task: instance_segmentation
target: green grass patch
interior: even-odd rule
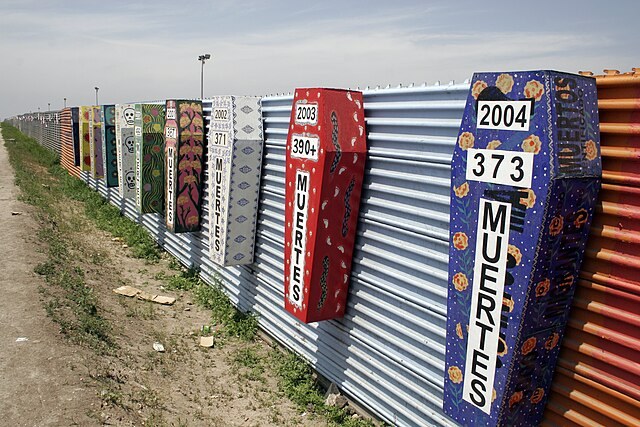
[[[270,353],[270,364],[277,374],[279,389],[302,410],[310,411],[325,418],[328,422],[334,425],[348,427],[373,427],[374,425],[371,421],[358,418],[352,418],[351,414],[347,409],[328,406],[324,404],[324,391],[313,375],[313,371],[309,364],[299,356],[289,351],[284,353],[275,346]]]
[[[57,207],[61,194],[58,182],[49,172],[57,167],[58,158],[55,154],[39,145],[34,139],[26,137],[14,128],[2,123],[3,138],[15,140],[6,143],[10,161],[16,173],[15,181],[21,190],[20,198],[36,208],[36,215],[41,227],[36,234],[39,240],[45,244],[47,249],[47,260],[35,267],[34,271],[43,276],[49,286],[40,288],[46,299],[45,310],[60,327],[61,332],[71,340],[80,343],[85,344],[101,353],[110,351],[114,346],[110,333],[110,326],[101,314],[97,299],[91,287],[86,284],[83,271],[75,266],[72,260],[72,243],[66,238],[64,224],[59,224],[60,218]]]
[[[231,361],[234,369],[240,377],[252,381],[259,381],[264,382],[265,360],[259,353],[259,349],[255,346],[246,346],[238,349],[233,355]]]

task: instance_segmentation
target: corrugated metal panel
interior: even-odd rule
[[[25,114],[21,116],[12,118],[9,121],[22,132],[28,136],[33,138],[41,145],[53,151],[60,156],[61,152],[61,111],[51,111],[46,113],[37,113]]]
[[[603,164],[603,182],[598,211],[595,218],[570,317],[545,417],[544,425],[563,426],[571,425],[588,426],[640,426],[640,74],[612,75],[596,76],[598,92]]]
[[[264,98],[265,150],[259,212],[255,263],[249,266],[219,269],[208,258],[208,185],[205,189],[203,232],[176,235],[166,232],[163,220],[157,215],[137,215],[132,201],[120,199],[117,192],[83,174],[84,179],[130,217],[141,222],[167,250],[186,264],[200,266],[203,278],[211,283],[218,276],[233,302],[242,309],[258,312],[261,326],[278,340],[307,358],[316,369],[364,406],[388,422],[399,425],[453,425],[442,411],[446,309],[450,160],[469,85],[459,85],[373,90],[365,92],[365,112],[369,134],[369,151],[347,313],[343,320],[303,325],[283,310],[283,261],[285,144],[292,100],[291,96]],[[210,114],[210,103],[205,103],[205,111]]]
[[[70,175],[78,177],[80,176],[80,167],[75,166],[74,159],[73,134],[73,127],[71,109],[67,108],[61,111],[61,157],[60,161],[62,166],[68,171]]]

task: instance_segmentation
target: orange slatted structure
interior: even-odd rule
[[[622,75],[613,70],[596,77],[598,92],[603,168],[603,182],[600,199],[567,328],[543,424],[549,426],[640,426],[640,68]]]
[[[60,160],[61,164],[69,173],[69,174],[79,178],[80,174],[80,168],[74,165],[73,129],[71,110],[70,108],[64,108],[61,113],[61,156]]]

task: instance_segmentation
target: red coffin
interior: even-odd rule
[[[308,88],[295,90],[286,149],[285,263],[284,267],[285,297],[285,309],[306,323],[343,317],[345,311],[366,157],[366,133],[362,93],[347,90]]]

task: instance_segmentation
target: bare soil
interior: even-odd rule
[[[277,381],[263,361],[253,365],[247,355],[265,355],[271,350],[264,341],[246,342],[217,336],[214,348],[199,347],[200,329],[211,322],[210,313],[192,302],[190,294],[165,290],[159,276],[177,274],[170,268],[169,255],[155,265],[129,256],[127,247],[96,227],[84,216],[82,206],[67,200],[59,206],[63,218],[74,226],[75,232],[68,233],[75,265],[83,270],[86,282],[98,297],[100,313],[110,324],[114,347],[112,351],[97,352],[88,347],[68,342],[60,332],[60,327],[48,317],[44,306],[62,290],[51,289],[33,270],[47,258],[34,235],[41,225],[35,220],[33,207],[17,201],[19,191],[15,186],[4,143],[0,134],[0,249],[4,270],[0,279],[0,424],[14,426],[116,425],[121,426],[324,426],[325,422],[302,413],[278,391]],[[177,297],[175,305],[166,306],[114,294],[113,289],[126,283],[152,293]],[[154,341],[163,344],[166,352],[160,353],[153,349]]]

